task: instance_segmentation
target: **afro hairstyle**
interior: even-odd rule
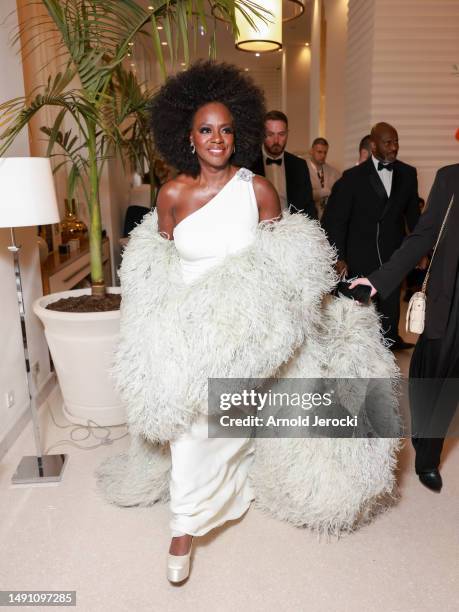
[[[200,172],[200,166],[196,155],[191,152],[189,136],[196,111],[205,104],[212,102],[222,103],[228,108],[233,118],[236,149],[230,160],[234,166],[250,167],[259,154],[264,135],[265,100],[263,91],[245,74],[235,65],[200,60],[195,63],[188,69],[168,78],[164,84],[150,102],[150,122],[155,145],[165,162],[181,172],[196,177]]]

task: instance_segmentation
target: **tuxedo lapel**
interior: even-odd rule
[[[366,163],[367,165],[368,175],[369,181],[377,196],[379,200],[382,207],[385,207],[388,199],[386,190],[376,170],[371,156]]]
[[[298,175],[295,156],[294,156],[286,151],[284,153],[284,162],[287,198],[288,203],[296,209],[300,209],[305,206],[302,196],[304,189],[302,186],[301,179]]]
[[[291,193],[289,194],[289,185],[292,193],[292,189],[294,182],[294,172],[292,176],[292,169],[288,152],[284,151],[284,165],[286,185],[287,195],[287,199],[290,204],[290,199]]]

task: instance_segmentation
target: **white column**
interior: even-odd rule
[[[320,81],[321,59],[321,20],[322,4],[321,0],[311,0],[311,38],[310,45],[311,53],[310,76],[310,116],[309,135],[311,140],[320,135],[320,110],[321,100]]]
[[[311,4],[310,85],[310,106],[309,137],[311,141],[318,136],[327,138],[330,145],[327,161],[341,171],[344,166],[345,132],[344,128],[346,111],[344,102],[347,35],[347,18],[348,0],[313,0]]]
[[[286,77],[284,87],[288,92],[286,99],[286,107],[283,109],[286,113],[289,119],[290,130],[287,149],[291,152],[304,157],[310,146],[309,120],[308,122],[310,100],[309,91],[310,93],[309,81],[311,56],[309,47],[302,45],[289,45],[285,51],[286,56],[285,69]]]
[[[347,0],[324,0],[326,31],[325,95],[324,99],[325,109],[325,130],[323,135],[329,142],[329,150],[327,158],[327,162],[341,171],[344,166],[344,152],[345,144],[344,140],[345,106],[342,94],[345,88],[346,45],[347,41],[347,18],[348,4]]]

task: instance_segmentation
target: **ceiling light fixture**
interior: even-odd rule
[[[291,21],[300,17],[305,11],[305,0],[286,0],[283,4],[283,22]]]
[[[285,22],[291,21],[296,19],[303,15],[305,11],[305,0],[282,0],[282,21]],[[229,22],[227,15],[222,12],[221,8],[212,2],[211,12],[214,17],[219,20]],[[263,6],[264,9],[269,7]]]
[[[255,19],[256,27],[252,27],[240,11],[236,11],[236,21],[239,33],[235,43],[238,50],[249,52],[263,53],[276,51],[282,47],[282,0],[265,0],[263,7],[272,14],[266,16],[269,21],[264,21],[261,19]]]

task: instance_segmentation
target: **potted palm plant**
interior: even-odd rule
[[[59,109],[54,124],[43,129],[48,138],[48,155],[64,154],[64,161],[56,166],[57,171],[70,165],[68,173],[68,189],[70,197],[77,185],[82,189],[89,214],[89,231],[91,290],[77,290],[46,296],[34,303],[34,310],[45,325],[45,332],[63,395],[65,411],[69,419],[77,423],[86,423],[89,418],[101,425],[113,425],[125,422],[124,412],[109,379],[108,370],[119,327],[119,313],[114,295],[118,290],[105,288],[102,261],[101,212],[99,198],[99,184],[103,167],[110,155],[126,146],[125,123],[131,117],[140,122],[146,99],[127,95],[129,79],[121,66],[128,55],[135,37],[151,35],[154,47],[164,74],[166,70],[157,28],[158,20],[162,22],[173,57],[181,42],[184,59],[188,63],[189,51],[188,26],[193,22],[207,29],[206,5],[219,8],[236,34],[235,9],[240,10],[250,22],[256,16],[263,18],[263,8],[250,0],[222,0],[206,3],[201,0],[153,0],[148,8],[133,0],[40,0],[48,16],[47,21],[33,19],[20,27],[30,29],[47,27],[58,31],[65,61],[61,72],[49,77],[41,91],[3,103],[0,107],[0,125],[6,126],[0,136],[0,157],[6,154],[10,145],[41,108],[51,106]],[[51,310],[61,298],[70,305],[72,312]],[[74,312],[74,300],[83,303],[83,309],[97,312]],[[67,130],[63,127],[67,121],[74,126]]]
[[[154,206],[156,191],[160,184],[156,182],[155,164],[158,159],[149,125],[149,106],[153,92],[140,83],[132,72],[121,69],[117,76],[117,83],[118,89],[125,113],[128,117],[127,126],[122,129],[121,136],[121,159],[123,159],[123,151],[129,162],[131,171],[142,177],[148,172],[150,178],[150,207]]]

